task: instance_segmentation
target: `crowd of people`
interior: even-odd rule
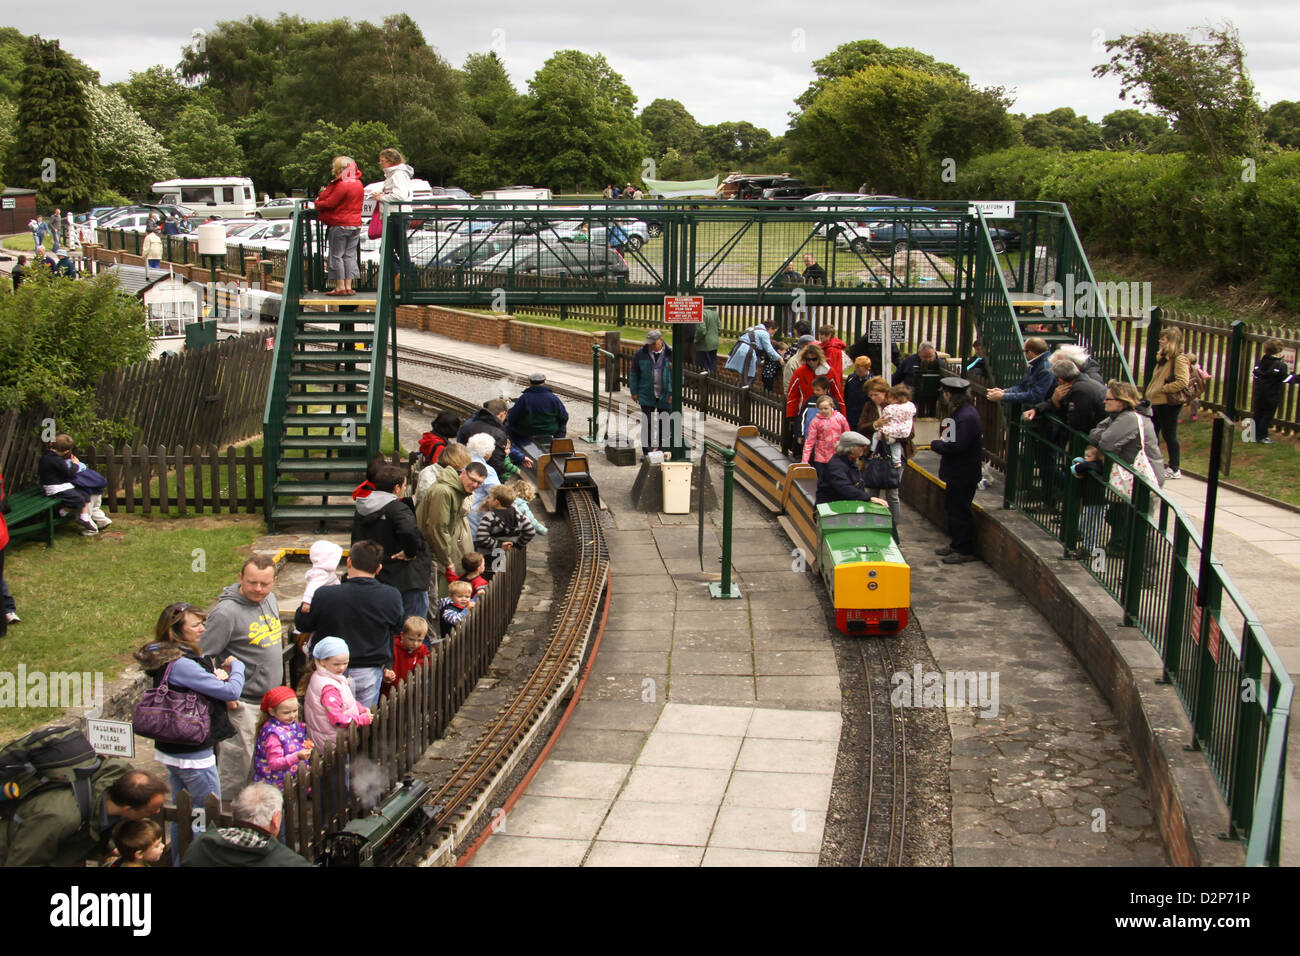
[[[167,795],[187,792],[194,807],[212,796],[230,803],[235,822],[196,835],[180,859],[175,823],[171,829],[173,865],[305,865],[306,861],[280,843],[284,785],[350,726],[370,724],[382,695],[394,691],[468,615],[509,553],[548,531],[528,507],[536,489],[517,469],[532,464],[515,443],[563,436],[568,417],[562,403],[536,374],[515,408],[493,399],[466,423],[444,412],[421,439],[415,481],[380,455],[354,493],[356,505],[348,554],[328,539],[313,543],[303,593],[293,616],[293,640],[287,645],[275,588],[278,567],[265,554],[249,556],[209,612],[183,601],[163,608],[150,639],[134,654],[150,685],[136,712],[136,731],[154,739],[154,753],[167,778],[132,768],[124,761],[96,756],[78,734],[91,792],[85,800],[63,784],[25,797],[0,825],[0,863],[19,865],[81,864],[90,858],[128,867],[158,863],[165,835],[156,818]],[[50,444],[39,468],[45,492],[71,512],[85,535],[111,523],[100,507],[104,479],[77,459],[73,439],[60,433]],[[298,656],[306,659],[294,687],[287,682]],[[0,517],[0,562],[7,538]],[[0,774],[19,763],[0,761]]]

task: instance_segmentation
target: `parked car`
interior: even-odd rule
[[[467,239],[455,235],[428,259],[426,265],[431,268],[478,268],[488,261],[517,246],[522,242],[527,243],[530,252],[537,244],[508,235],[502,236],[479,236]]]
[[[309,199],[296,197],[286,198],[270,199],[258,208],[254,215],[258,218],[269,219],[291,219],[298,208],[313,209],[315,204]]]
[[[584,222],[588,223],[588,242],[608,244],[608,229],[598,221],[582,220],[566,220],[544,223],[538,232],[545,232],[548,228],[550,233],[564,241],[574,242],[582,231]],[[626,220],[618,219],[617,223],[627,236],[626,244],[631,251],[636,252],[651,238],[648,224],[639,220]]]
[[[861,254],[870,251],[886,251],[905,253],[913,249],[949,253],[957,251],[963,220],[907,220],[893,219],[873,222],[860,226],[847,224],[835,241],[840,245],[845,245]],[[1001,254],[1009,249],[1018,249],[1020,245],[1020,234],[1011,230],[990,227],[989,231],[995,253]],[[976,226],[973,221],[965,220],[966,239],[973,242]],[[920,207],[914,207],[915,211],[925,211]]]
[[[516,274],[567,275],[583,278],[627,278],[629,271],[626,262],[618,252],[608,245],[594,244],[577,244],[567,242],[559,244],[513,247],[484,262],[482,268],[497,271],[511,271]]]
[[[804,197],[801,203],[812,207],[818,211],[851,210],[856,211],[887,210],[893,207],[878,205],[883,201],[897,201],[899,197],[888,195],[870,195],[858,193],[834,192],[818,192]],[[842,230],[841,222],[819,223],[814,230],[816,234],[832,240]],[[865,225],[865,219],[860,224]]]

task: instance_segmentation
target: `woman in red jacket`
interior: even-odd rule
[[[364,191],[357,165],[349,156],[338,156],[333,159],[331,180],[315,200],[315,206],[321,221],[330,227],[328,235],[329,253],[327,276],[336,286],[326,294],[333,296],[349,296],[357,294],[351,284],[359,275],[359,249]]]

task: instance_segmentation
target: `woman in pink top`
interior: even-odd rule
[[[812,464],[820,477],[823,464],[833,456],[839,437],[849,431],[850,427],[844,415],[836,410],[835,401],[831,396],[826,395],[819,399],[817,406],[818,410],[810,423],[807,437],[804,443],[802,462]]]
[[[354,723],[363,726],[371,723],[372,715],[368,708],[359,706],[345,675],[350,659],[349,650],[345,641],[336,637],[326,637],[316,644],[313,653],[315,666],[308,676],[305,696],[305,714],[309,737],[319,744],[334,742],[339,731]]]

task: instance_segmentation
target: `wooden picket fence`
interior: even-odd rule
[[[263,333],[228,338],[207,347],[134,364],[105,374],[96,386],[99,417],[127,422],[133,430],[132,445],[216,448],[260,433],[273,354]],[[45,450],[42,435],[47,418],[58,428],[58,412],[42,407],[7,409],[0,416],[0,468],[9,489],[16,490],[35,482],[37,462]]]
[[[109,480],[104,497],[104,508],[115,513],[137,514],[168,513],[173,511],[217,514],[260,513],[263,505],[261,483],[262,455],[249,446],[203,451],[196,446],[191,448],[141,447],[102,445],[88,450],[80,456],[81,460]]]
[[[458,709],[487,672],[514,615],[526,576],[526,549],[516,548],[508,553],[504,570],[497,574],[459,627],[434,647],[428,659],[375,708],[373,723],[364,727],[350,726],[333,745],[320,741],[305,770],[286,780],[283,842],[312,862],[319,862],[327,834],[340,830],[351,820],[367,814],[409,774],[431,744],[445,734]],[[181,791],[163,813],[167,822],[186,821],[177,834],[177,845],[182,858],[193,839],[191,828],[229,826],[234,818],[214,796],[208,796],[200,818],[187,792]]]

